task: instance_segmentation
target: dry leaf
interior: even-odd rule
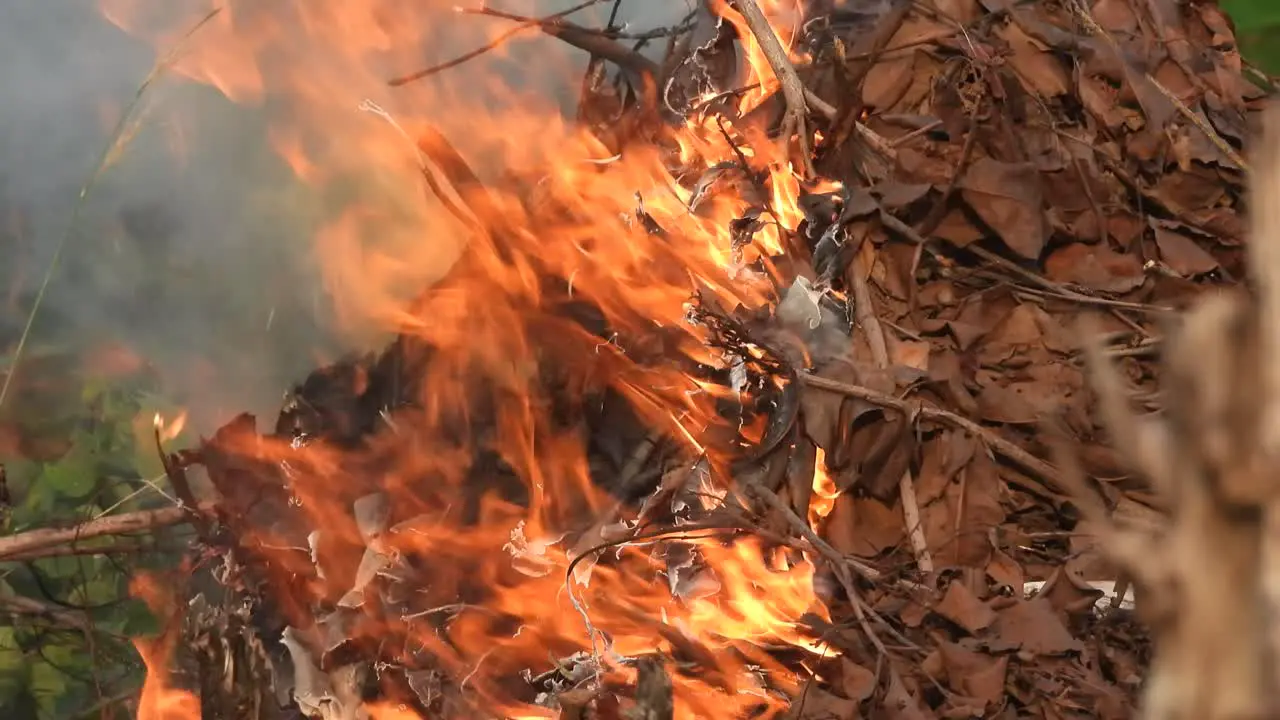
[[[1170,269],[1183,277],[1191,277],[1216,271],[1220,267],[1216,259],[1188,236],[1159,226],[1153,223],[1153,228],[1161,259]]]
[[[845,696],[852,700],[860,702],[869,698],[874,694],[877,683],[875,674],[866,668],[847,659],[841,659],[841,688]]]
[[[1066,245],[1053,252],[1045,262],[1045,276],[1057,282],[1073,284],[1094,290],[1119,294],[1131,291],[1141,285],[1145,279],[1142,262],[1136,255],[1117,253],[1103,246],[1075,243]]]
[[[1057,613],[1046,599],[1039,597],[1018,602],[1000,611],[993,627],[993,634],[1003,645],[1037,655],[1057,655],[1082,651],[1083,647],[1070,633]]]
[[[963,198],[985,223],[992,228],[1009,247],[1025,258],[1038,259],[1049,235],[1049,228],[1044,211],[1044,198],[1039,173],[1033,165],[1004,163],[988,158],[980,158],[971,163],[958,184]]]
[[[949,585],[943,598],[932,608],[935,612],[958,625],[974,636],[996,622],[997,614],[986,603],[978,598],[961,582],[953,581]]]

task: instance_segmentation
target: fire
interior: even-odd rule
[[[199,699],[189,691],[169,687],[166,683],[172,647],[157,647],[139,640],[134,644],[145,665],[147,674],[140,696],[137,717],[152,720],[192,720],[201,716]]]
[[[818,447],[816,458],[813,485],[813,499],[810,505],[809,520],[811,526],[817,527],[823,518],[830,514],[840,493],[834,481],[827,472],[825,462],[825,452]]]
[[[146,677],[139,699],[137,717],[152,720],[191,720],[201,717],[199,698],[190,692],[169,685],[170,665],[177,638],[171,628],[157,638],[148,640],[136,639],[134,644],[146,668]],[[175,601],[163,585],[146,574],[133,577],[130,587],[131,594],[143,600],[155,612],[162,617],[167,617]]]
[[[167,442],[175,439],[180,436],[185,428],[188,417],[187,410],[180,411],[171,421],[165,420],[159,412],[155,413],[153,417],[153,425],[161,442]]]
[[[427,558],[433,569],[428,595],[440,611],[369,632],[408,639],[436,659],[444,671],[508,717],[547,717],[546,710],[508,696],[502,683],[552,659],[594,653],[606,682],[628,682],[635,672],[625,659],[652,652],[711,652],[711,667],[695,677],[674,673],[677,717],[730,718],[757,707],[784,709],[803,681],[774,655],[779,648],[814,659],[836,654],[803,625],[804,616],[827,617],[814,591],[812,559],[738,535],[691,533],[662,540],[637,537],[583,558],[561,538],[604,513],[613,501],[594,485],[579,428],[559,426],[540,387],[540,363],[563,363],[574,382],[609,388],[625,399],[643,422],[679,439],[710,468],[706,497],[724,496],[722,460],[708,434],[721,422],[714,402],[726,392],[693,376],[679,364],[645,365],[626,349],[566,319],[566,307],[577,302],[598,310],[614,332],[682,328],[669,349],[692,362],[719,365],[687,321],[690,296],[700,291],[727,306],[760,307],[773,297],[772,278],[743,271],[748,264],[779,252],[800,220],[801,181],[786,152],[757,128],[708,118],[692,119],[659,143],[613,148],[542,101],[468,65],[392,90],[386,80],[451,47],[491,44],[508,26],[493,18],[459,16],[447,1],[314,0],[294,2],[226,4],[173,61],[172,71],[270,115],[270,141],[300,181],[333,198],[332,216],[316,237],[316,254],[339,320],[349,327],[404,330],[435,352],[423,367],[412,421],[433,430],[408,444],[388,435],[369,450],[395,459],[382,481],[398,511],[416,510],[416,520],[365,539],[351,521],[351,458],[332,448],[246,441],[239,452],[287,468],[289,498],[309,527],[324,529],[313,550],[320,567],[355,566],[365,545],[389,558]],[[105,0],[104,14],[121,27],[164,44],[182,36],[186,26],[159,0]],[[142,718],[198,717],[189,696],[165,688],[162,656],[149,651]],[[737,163],[740,155],[768,177],[766,197],[751,199],[742,187],[698,194],[698,180],[719,163]],[[775,91],[777,82],[738,13],[722,1],[712,7],[741,30],[752,90],[741,97],[747,111]],[[736,246],[731,223],[753,204],[772,217],[745,247]],[[492,431],[479,438],[467,434],[479,395],[493,414]],[[490,61],[509,72],[525,41],[513,38],[493,51]],[[821,469],[815,476],[817,517],[829,510],[835,492]],[[448,166],[453,144],[485,178],[470,179]],[[515,478],[477,476],[472,468],[480,452]],[[402,706],[368,707],[370,717],[403,720],[417,715]],[[301,606],[333,589],[291,581]],[[180,434],[186,414],[167,422],[155,415],[162,440]],[[764,10],[797,26],[788,2],[767,2]],[[496,488],[473,498],[467,487],[480,479]],[[274,560],[285,573],[300,559],[283,553]],[[417,289],[443,278],[433,292],[409,304]],[[667,237],[646,236],[642,222],[653,222]],[[433,477],[429,491],[409,482],[417,477]],[[779,27],[785,47],[794,47],[791,30]],[[537,76],[560,71],[539,60]],[[260,536],[262,548],[288,545]],[[532,36],[543,50],[554,41]]]

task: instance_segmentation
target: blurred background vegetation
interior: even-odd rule
[[[0,412],[0,463],[8,478],[0,487],[0,536],[57,524],[73,524],[111,513],[165,506],[174,502],[166,493],[152,434],[151,418],[157,411],[172,418],[178,411],[145,358],[147,347],[126,348],[45,306],[34,339],[25,352],[19,377]],[[129,591],[130,580],[142,572],[174,572],[186,539],[181,529],[88,544],[92,552],[23,562],[0,562],[0,718],[27,719],[129,717],[144,669],[129,639],[155,631],[156,621]],[[1265,71],[1280,75],[1280,0],[1222,0],[1234,20],[1244,55]],[[11,371],[14,347],[25,323],[39,277],[0,259],[0,381]],[[163,253],[141,252],[130,285],[142,288],[138,302],[154,304],[158,297],[145,291],[148,278],[175,271]],[[70,627],[60,619],[67,610],[88,615],[94,630]],[[13,597],[35,602],[49,613],[14,613]],[[0,223],[0,258],[7,257],[6,234],[18,231]],[[178,328],[156,328],[171,343]],[[175,438],[172,447],[189,446],[192,436]],[[227,302],[221,296],[195,298],[192,302]],[[148,235],[151,222],[139,222],[137,234]],[[143,220],[163,220],[159,210]],[[0,217],[6,217],[3,197],[0,191]],[[228,332],[245,338],[238,325]],[[296,339],[283,336],[277,340],[288,345]],[[75,276],[74,261],[65,271]]]
[[[1269,73],[1280,74],[1280,0],[1222,0],[1221,5],[1230,15],[1235,22],[1237,33],[1237,38],[1244,56]]]

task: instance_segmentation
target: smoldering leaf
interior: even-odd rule
[[[746,179],[746,173],[740,165],[734,162],[724,161],[712,165],[706,169],[695,184],[688,205],[690,212],[696,213],[700,205],[707,199],[721,191],[730,189],[740,180]]]
[[[520,521],[511,531],[510,540],[502,548],[512,556],[514,568],[519,572],[530,577],[544,577],[557,569],[560,564],[547,556],[547,550],[562,541],[566,535],[563,534],[553,539],[529,540],[524,534],[524,522]]]
[[[391,558],[387,555],[368,547],[365,552],[357,569],[356,576],[352,587],[339,601],[339,607],[356,608],[364,604],[364,592],[368,586],[381,571],[391,565]]]
[[[353,504],[354,515],[360,535],[368,543],[385,531],[390,517],[390,499],[386,493],[376,492],[359,498]]]

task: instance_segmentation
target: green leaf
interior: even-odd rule
[[[35,485],[45,485],[59,495],[66,498],[81,499],[88,497],[96,488],[98,480],[96,462],[81,446],[77,445],[57,462],[45,466]]]
[[[118,579],[118,573],[111,573],[104,576],[96,577],[78,586],[71,592],[70,599],[72,604],[86,606],[99,606],[117,600],[120,594]]]
[[[1221,6],[1233,20],[1239,33],[1251,33],[1267,29],[1280,23],[1280,4],[1270,0],[1223,0]]]
[[[65,673],[42,659],[31,664],[28,690],[36,699],[42,716],[50,716],[54,714],[59,698],[66,693],[68,686],[68,679]]]
[[[0,627],[0,707],[7,707],[27,687],[29,670],[27,661],[16,640],[14,627]]]
[[[129,598],[112,607],[109,616],[99,621],[98,625],[102,630],[130,637],[150,636],[160,633],[160,623],[144,602],[133,598]]]
[[[94,577],[103,570],[106,562],[101,556],[64,556],[60,557],[46,558],[35,561],[35,565],[46,577],[56,580],[63,580],[84,577]]]
[[[143,423],[136,423],[132,425],[133,437],[133,465],[142,478],[157,478],[165,472],[158,451],[155,446],[154,431],[152,427]]]

